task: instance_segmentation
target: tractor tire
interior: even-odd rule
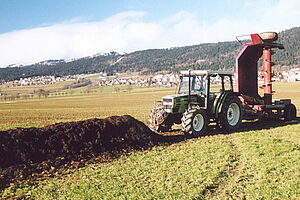
[[[168,123],[166,123],[166,119],[168,114],[165,111],[162,106],[159,105],[157,106],[151,110],[151,112],[149,116],[149,128],[153,131],[157,133],[158,132],[165,132],[169,130],[172,126],[172,124]]]
[[[220,128],[224,129],[229,131],[238,129],[239,128],[242,121],[243,113],[243,107],[241,102],[237,96],[229,96],[225,101],[222,106],[221,111],[219,114],[218,121]]]
[[[287,121],[295,120],[296,119],[296,115],[297,111],[295,106],[294,104],[291,104],[287,105],[284,109],[284,120]]]
[[[264,40],[266,42],[272,42],[277,40],[278,38],[278,34],[275,32],[264,32],[262,33],[257,34],[262,38],[260,39]]]
[[[205,135],[206,130],[208,125],[209,120],[207,116],[206,111],[201,109],[187,109],[183,116],[181,120],[182,121],[181,124],[182,130],[186,135],[194,137],[198,137],[204,135]]]

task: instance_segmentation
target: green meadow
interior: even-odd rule
[[[69,174],[46,179],[32,183],[16,183],[1,191],[0,197],[5,198],[13,197],[23,199],[29,198],[36,199],[300,199],[300,125],[299,114],[300,104],[300,82],[293,83],[274,83],[272,89],[276,91],[273,98],[291,98],[298,110],[298,119],[291,122],[276,121],[263,124],[256,122],[245,122],[241,130],[227,134],[215,132],[210,132],[208,136],[190,139],[167,146],[157,146],[150,150],[135,152],[128,156],[124,156],[107,163],[94,163],[77,170],[71,170]],[[93,118],[102,118],[114,115],[121,115],[128,114],[145,123],[147,122],[149,113],[154,104],[155,100],[159,100],[162,96],[175,93],[175,88],[141,88],[133,86],[87,87],[70,90],[61,90],[61,84],[44,86],[44,90],[54,91],[46,97],[34,96],[30,98],[0,99],[0,131],[18,127],[41,127],[52,123],[83,120]],[[33,87],[19,87],[15,88],[1,88],[2,92],[12,93],[30,93]]]

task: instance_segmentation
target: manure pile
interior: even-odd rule
[[[33,180],[56,174],[60,171],[83,166],[89,162],[95,162],[99,161],[103,162],[134,150],[138,150],[147,149],[160,143],[171,142],[166,140],[164,137],[153,132],[143,123],[128,115],[122,116],[114,116],[103,119],[90,119],[84,121],[61,123],[46,126],[42,128],[18,128],[0,132],[0,189],[4,187],[10,182],[18,182],[22,180]]]

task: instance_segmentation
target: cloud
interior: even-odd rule
[[[165,19],[160,22],[165,29],[164,30],[164,35],[162,36],[162,40],[160,46],[163,47],[170,47],[190,45],[202,43],[207,41],[205,37],[205,30],[204,23],[202,20],[198,20],[196,16],[196,15],[186,11],[182,11],[172,15]]]
[[[243,6],[244,10],[249,10],[249,13],[244,13],[238,18],[228,18],[228,16],[208,21],[203,18],[199,18],[196,14],[186,11],[181,11],[160,20],[148,22],[145,19],[149,13],[136,11],[123,12],[112,16],[102,21],[90,22],[82,22],[78,19],[30,29],[15,31],[0,35],[0,66],[4,67],[10,64],[26,64],[33,63],[49,59],[63,59],[83,57],[103,52],[115,51],[122,52],[129,52],[152,48],[165,48],[192,45],[202,43],[225,41],[233,41],[236,35],[240,35],[271,30],[274,31],[281,31],[299,25],[300,13],[300,2],[296,0],[281,0],[276,3],[270,0],[266,1],[257,0],[250,3],[246,1]]]
[[[72,23],[65,22],[43,27],[16,31],[0,35],[0,66],[3,66],[11,64],[27,64],[49,59],[74,58],[92,55],[100,52],[117,51],[131,51],[144,46],[152,42],[154,38],[160,30],[160,25],[153,23],[149,23],[141,22],[146,13],[142,12],[130,11],[132,12],[126,12],[115,15],[105,20],[97,22],[81,23],[80,22]]]
[[[268,27],[273,28],[273,27],[278,31],[296,26],[299,26],[300,12],[300,1],[298,0],[281,0],[277,3],[272,5],[267,9],[263,12],[263,16],[264,22]]]
[[[248,10],[252,10],[249,16],[249,19],[247,24],[252,27],[250,30],[256,29],[257,32],[266,31],[280,31],[288,29],[294,27],[299,26],[300,12],[300,0],[281,0],[277,1],[271,0],[250,0],[244,2],[245,8],[246,6]]]

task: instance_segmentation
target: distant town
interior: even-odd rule
[[[135,85],[144,87],[147,86],[156,86],[173,87],[179,85],[179,75],[174,73],[164,74],[151,75],[145,76],[147,75],[140,76],[134,75],[136,76],[121,76],[118,73],[112,76],[109,76],[105,73],[101,73],[98,78],[94,79],[99,86],[125,85]],[[33,86],[54,84],[58,82],[73,81],[77,81],[89,76],[85,75],[70,75],[68,76],[59,77],[51,76],[43,76],[24,78],[17,80],[2,83],[8,87],[27,86]],[[284,72],[274,74],[273,81],[280,81],[291,82],[300,81],[300,68],[295,68],[288,71],[282,71]],[[263,81],[263,72],[259,71],[258,74],[258,80],[259,82]]]

